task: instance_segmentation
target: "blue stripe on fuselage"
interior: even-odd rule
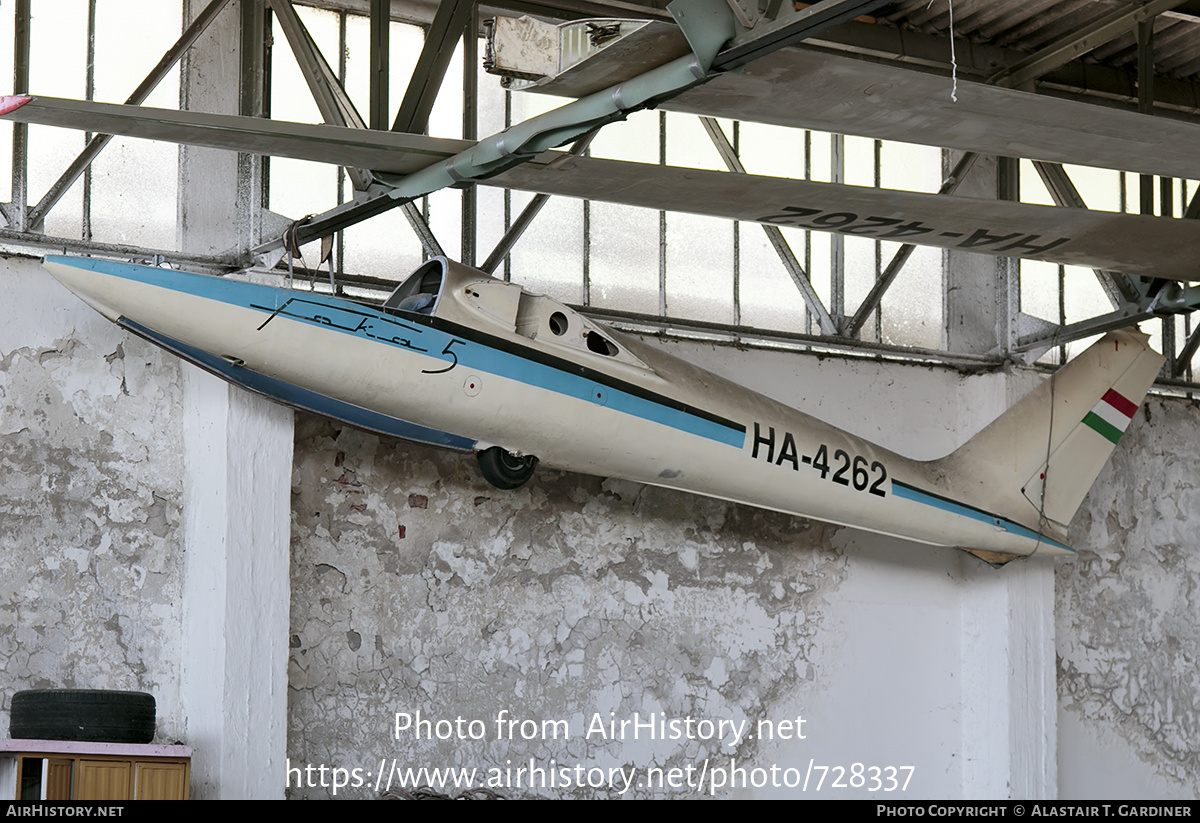
[[[478,342],[456,337],[440,329],[414,323],[364,305],[313,292],[300,292],[187,272],[86,258],[47,256],[47,261],[118,277],[262,312],[265,325],[282,316],[392,346],[405,348],[445,361],[445,370],[457,365],[510,379],[587,402],[596,402],[596,380]],[[745,431],[605,384],[601,402],[608,408],[741,449],[745,440]]]
[[[897,497],[937,508],[944,511],[985,523],[1033,541],[1042,543],[1075,553],[1072,548],[1004,518],[931,494],[923,492],[899,482],[893,482],[892,487],[893,494]]]
[[[157,344],[181,357],[246,389],[280,401],[288,405],[327,416],[366,430],[417,442],[467,451],[473,450],[476,444],[474,440],[423,426],[356,406],[294,385],[230,363],[223,359],[156,332],[127,318],[121,318],[118,322],[122,327]]]

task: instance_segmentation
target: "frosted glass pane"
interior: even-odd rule
[[[389,34],[389,51],[390,55],[389,78],[389,95],[391,117],[395,115],[414,70],[424,42],[424,30],[418,26],[393,22]]]
[[[30,28],[30,91],[34,94],[81,99],[85,96],[86,44],[87,36],[87,0],[45,0],[33,4]],[[8,40],[1,48],[7,50],[11,48],[12,40]]]
[[[346,64],[343,85],[364,123],[370,123],[370,37],[369,20],[363,17],[347,15],[346,24],[345,60]],[[396,91],[392,89],[389,77],[389,108],[393,113],[399,98],[395,97]],[[330,66],[334,72],[338,73],[337,50],[327,55]],[[391,114],[384,117],[389,128]],[[389,31],[389,37],[395,36],[395,31]]]
[[[739,155],[748,173],[780,177],[805,178],[805,156],[804,131],[748,122],[742,122],[739,128]],[[726,134],[732,141],[732,131],[726,127]]]
[[[548,295],[563,302],[577,304],[583,302],[583,201],[570,198],[552,197],[512,251],[512,279],[535,292]]]
[[[832,182],[832,145],[833,135],[824,132],[812,131],[811,136],[811,179],[823,182]]]
[[[499,77],[488,73],[482,68],[482,59],[478,66],[476,103],[477,113],[478,133],[480,137],[496,134],[504,130],[505,91],[501,85]],[[482,55],[485,49],[482,38],[478,46],[478,53]]]
[[[883,343],[934,349],[942,348],[944,311],[942,295],[942,251],[936,248],[917,247],[884,297],[882,311]]]
[[[696,116],[676,113],[667,113],[667,165],[725,171],[727,167],[721,157],[707,132]],[[731,140],[731,131],[726,131],[726,137]]]
[[[1058,265],[1044,261],[1022,260],[1018,262],[1020,267],[1020,310],[1025,313],[1055,323],[1059,323]]]
[[[1113,310],[1112,304],[1092,270],[1076,266],[1066,266],[1065,271],[1065,288],[1064,293],[1066,317],[1068,323],[1107,313]]]
[[[430,115],[429,124],[429,134],[438,137],[461,138],[463,113],[462,99],[463,67],[463,51],[461,41],[454,50]]]
[[[462,260],[462,191],[455,189],[443,189],[429,194],[429,215],[428,220],[430,228],[441,244],[444,251],[453,259]]]
[[[13,123],[5,121],[0,123],[0,202],[10,202],[12,198],[11,191],[12,161],[12,143]],[[0,43],[8,45],[14,42],[14,10],[11,3],[7,6],[0,6]],[[13,56],[11,47],[0,48],[0,78],[9,79],[13,77]],[[3,224],[3,217],[0,217],[0,224]]]
[[[28,126],[28,197],[31,205],[36,204],[42,196],[84,147],[84,134],[78,131],[32,125]],[[81,237],[82,219],[82,176],[67,192],[46,218],[45,229],[47,235],[74,238]]]
[[[515,92],[511,95],[512,103],[512,122],[516,123],[545,112],[558,108],[571,101],[565,98],[549,95],[526,92]],[[613,124],[604,128],[601,133],[610,129],[618,127],[622,124]]]
[[[321,213],[337,205],[337,167],[331,165],[285,158],[272,158],[268,200],[270,209],[295,219],[311,214]]]
[[[1120,172],[1083,166],[1064,166],[1066,171],[1089,209],[1117,212],[1121,210],[1120,191]]]
[[[739,255],[740,259],[739,300],[742,325],[759,328],[795,332],[805,332],[806,308],[801,296],[760,226],[748,223],[739,223],[738,228],[740,234]],[[795,249],[798,259],[802,259],[804,250],[802,245]]]
[[[813,287],[826,307],[830,306],[832,261],[832,251],[831,234],[815,231],[810,233],[809,238],[811,249],[810,262],[808,270]],[[794,248],[802,248],[802,244],[789,240]],[[801,230],[791,230],[799,234]]]
[[[659,314],[659,213],[652,210],[619,206],[596,202],[590,206],[590,262],[591,305],[655,315]]]
[[[611,124],[602,128],[591,144],[589,149],[591,156],[647,163],[659,163],[659,113],[655,111],[641,111],[630,116],[627,120]]]
[[[477,263],[482,264],[505,232],[504,220],[504,193],[503,189],[479,186],[477,188],[476,215]],[[494,273],[498,276],[502,275],[502,269],[498,268]],[[520,212],[513,211],[514,216]]]
[[[875,283],[876,279],[876,242],[867,238],[847,236],[844,240],[844,283],[846,312],[852,314]]]
[[[934,193],[939,190],[942,180],[941,150],[931,147],[899,142],[885,141],[881,148],[881,184],[883,188]]]
[[[1023,159],[1020,162],[1020,182],[1019,189],[1021,202],[1048,205],[1054,205],[1054,201],[1031,162]]]
[[[11,184],[12,178],[12,156],[13,124],[8,122],[0,123],[0,202],[11,202],[12,198]],[[4,218],[0,215],[0,225],[4,223]]]
[[[847,184],[869,187],[874,186],[874,140],[862,137],[846,136],[845,140],[844,165],[844,180]]]
[[[271,53],[271,118],[278,120],[306,123],[322,123],[323,119],[313,97],[292,53],[285,35],[276,21],[273,28],[274,46]],[[308,14],[302,14],[301,18],[307,25],[310,21]],[[331,64],[336,72],[336,62]],[[317,37],[317,30],[312,34]]]
[[[672,213],[667,215],[666,282],[667,315],[722,324],[733,324],[733,224],[729,221],[709,217]]]
[[[91,220],[94,240],[163,249],[174,248],[176,241],[178,162],[179,149],[176,144],[115,137],[93,163],[91,198]]]
[[[162,55],[175,43],[181,31],[182,11],[178,0],[157,0],[153,3],[132,4],[124,0],[97,0],[96,12],[95,65],[95,100],[122,104],[157,64]],[[179,90],[178,64],[154,90],[144,105],[171,109],[178,108]]]
[[[395,209],[344,230],[344,253],[343,264],[344,271],[401,281],[422,263],[422,249],[420,243],[400,209]]]

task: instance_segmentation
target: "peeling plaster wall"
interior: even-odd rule
[[[158,698],[158,740],[172,741],[185,735],[178,702],[180,649],[181,531],[180,387],[178,362],[154,347],[122,332],[68,293],[30,259],[0,257],[0,278],[5,294],[0,336],[0,694],[4,703],[0,729],[7,732],[10,697],[16,689],[52,687],[147,690]]]
[[[456,741],[389,740],[396,712],[421,712],[425,718],[495,718],[504,709],[518,719],[563,719],[578,733],[593,714],[666,713],[673,717],[757,718],[760,704],[775,701],[811,679],[826,595],[845,575],[845,559],[826,549],[831,529],[783,516],[632,484],[547,472],[514,494],[491,491],[475,478],[472,457],[401,446],[308,418],[299,428],[294,547],[290,755],[294,761],[365,765],[387,755],[406,765],[489,765],[529,759],[605,767],[628,763],[682,765],[721,753],[719,745],[658,746],[642,741],[497,741],[490,726],[487,740],[465,746]]]
[[[1063,771],[1063,797],[1200,797],[1200,477],[1200,409],[1194,401],[1153,397],[1138,415],[1077,516],[1071,535],[1082,549],[1072,563],[1061,564],[1057,573],[1057,617],[1061,738],[1061,761],[1075,766]]]

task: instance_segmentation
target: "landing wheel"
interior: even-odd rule
[[[496,488],[510,490],[518,488],[526,483],[532,475],[539,459],[534,456],[517,456],[498,447],[491,447],[477,454],[479,468],[484,479]]]

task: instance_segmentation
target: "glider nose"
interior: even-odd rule
[[[43,259],[43,267],[58,281],[70,291],[109,320],[114,322],[123,314],[110,306],[102,299],[104,275],[79,265],[77,259],[57,256],[49,256]]]

